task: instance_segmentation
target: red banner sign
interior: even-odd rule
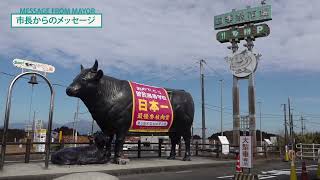
[[[131,126],[129,130],[131,132],[168,132],[172,124],[173,120],[173,112],[170,100],[168,96],[167,91],[163,88],[161,88],[140,84],[133,82],[129,82],[132,91],[133,99],[133,106],[132,119]]]

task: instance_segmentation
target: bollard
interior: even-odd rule
[[[158,148],[158,157],[161,157],[161,153],[162,143],[163,139],[159,139]]]
[[[196,143],[195,149],[196,147],[195,151],[195,155],[198,156],[198,140]]]
[[[29,138],[27,138],[26,145],[25,161],[25,163],[29,163],[30,158],[31,144],[31,139]]]
[[[139,140],[138,143],[138,158],[141,158],[141,140]]]
[[[292,150],[290,150],[289,155],[291,158],[290,157],[291,161],[290,174],[290,180],[297,180],[297,176],[295,164],[295,152]]]
[[[242,170],[240,166],[240,157],[238,152],[236,155],[236,173],[242,173]]]
[[[289,160],[288,147],[289,146],[285,145],[285,152],[284,161],[286,162],[290,161]]]

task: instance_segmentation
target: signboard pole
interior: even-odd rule
[[[239,146],[240,128],[240,110],[239,97],[239,93],[238,78],[235,76],[233,76],[233,85],[232,89],[233,105],[233,140],[232,142],[234,146]],[[231,42],[231,46],[228,47],[228,49],[231,49],[234,54],[238,49],[239,47],[236,41],[234,40],[232,41]]]
[[[239,93],[238,78],[235,76],[233,76],[233,85],[232,89],[233,105],[233,145],[235,146],[239,146],[240,128],[240,110],[239,97]]]
[[[249,122],[250,135],[252,138],[252,148],[253,152],[256,152],[256,144],[257,146],[256,139],[256,127],[255,106],[255,92],[254,77],[255,73],[254,72],[249,75],[248,84],[248,98],[249,104],[248,102],[249,108]],[[246,39],[247,43],[243,45],[247,48],[251,53],[254,46],[253,40],[252,38],[248,38]]]

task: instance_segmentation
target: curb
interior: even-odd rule
[[[163,166],[157,167],[152,167],[136,168],[128,169],[108,170],[95,171],[93,172],[97,172],[109,174],[115,176],[119,176],[135,174],[155,173],[160,172],[176,171],[181,170],[186,170],[200,168],[205,168],[221,166],[230,166],[230,164],[235,164],[233,163],[235,162],[232,161],[228,162],[208,163],[200,164],[180,165]],[[32,175],[18,176],[0,177],[0,180],[50,180],[66,175],[71,174],[73,173],[61,173],[57,174],[50,174]],[[89,171],[87,172],[91,172],[93,171]]]

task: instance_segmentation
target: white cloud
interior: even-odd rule
[[[12,58],[17,56],[34,58],[63,65],[67,67],[77,64],[91,65],[95,58],[99,59],[104,68],[115,66],[122,69],[131,70],[141,70],[146,67],[146,71],[152,69],[150,65],[156,66],[156,70],[160,71],[161,67],[165,66],[174,70],[182,65],[193,65],[195,61],[203,58],[216,69],[223,70],[228,68],[223,58],[231,51],[226,49],[227,44],[222,45],[215,40],[216,31],[213,30],[213,16],[229,11],[233,8],[243,8],[247,5],[257,5],[257,1],[249,0],[221,0],[217,1],[207,0],[161,0],[157,1],[143,0],[113,0],[105,1],[95,0],[89,1],[85,0],[71,1],[60,0],[54,1],[44,0],[40,1],[34,0],[22,1],[12,0],[0,2],[1,16],[0,22],[1,26],[0,33],[0,54]],[[320,0],[309,0],[308,3],[298,0],[275,0],[271,2],[273,6],[273,21],[267,22],[271,28],[271,33],[269,37],[259,39],[255,42],[257,51],[262,52],[263,58],[259,70],[276,71],[283,70],[290,71],[297,70],[320,71],[320,62],[317,57],[317,43],[320,39],[320,36],[317,31],[320,25],[320,18],[315,14],[320,7]],[[10,29],[10,13],[18,12],[21,7],[93,7],[103,14],[103,29]],[[128,66],[137,68],[128,68]]]

